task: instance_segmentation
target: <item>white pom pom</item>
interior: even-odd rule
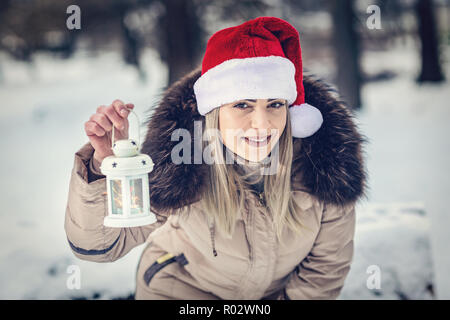
[[[293,136],[299,138],[305,138],[310,136],[314,134],[321,126],[323,122],[323,118],[321,112],[316,108],[306,103],[289,107],[291,121],[292,131]]]

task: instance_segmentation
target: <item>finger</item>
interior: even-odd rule
[[[134,104],[130,103],[129,103],[127,104],[126,104],[124,108],[120,107],[120,114],[122,117],[127,118],[130,112],[129,110],[133,110],[134,108]]]
[[[125,118],[128,114],[128,112],[125,105],[122,101],[117,99],[118,100],[114,100],[114,103],[113,101],[112,105],[117,113],[118,114],[123,118]]]
[[[107,107],[102,108],[97,112],[99,112],[107,116],[107,117],[113,124],[116,128],[120,130],[124,129],[124,120],[116,111],[115,109],[112,105]]]
[[[94,113],[90,118],[91,121],[95,122],[99,125],[107,132],[111,131],[112,129],[112,122],[108,119],[106,115],[102,113]]]
[[[95,135],[100,137],[105,135],[106,132],[105,132],[103,128],[102,128],[96,123],[92,121],[89,121],[85,123],[85,129],[86,133],[88,136],[92,136]]]

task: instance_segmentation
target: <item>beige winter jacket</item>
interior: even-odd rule
[[[164,124],[164,108],[187,107],[180,89],[192,89],[192,84],[199,74],[196,70],[170,88],[149,123],[149,133],[141,151],[150,155],[155,163],[155,170],[150,175],[151,210],[157,215],[158,221],[148,226],[128,228],[111,228],[103,226],[103,219],[107,213],[106,178],[96,175],[92,164],[93,148],[88,142],[76,153],[70,184],[65,220],[65,231],[74,254],[80,259],[98,262],[112,262],[122,257],[139,244],[146,243],[136,274],[136,299],[334,299],[338,297],[350,268],[353,256],[355,223],[355,202],[362,195],[365,179],[360,152],[361,136],[357,133],[348,110],[329,95],[327,86],[305,77],[305,91],[320,94],[320,101],[312,101],[324,116],[324,125],[313,140],[294,141],[293,194],[302,211],[298,213],[308,228],[302,235],[295,235],[286,228],[284,234],[286,247],[277,242],[272,221],[258,195],[250,190],[244,190],[245,208],[240,214],[232,239],[227,239],[217,230],[212,234],[207,224],[204,210],[195,196],[203,188],[199,167],[185,167],[194,170],[179,176],[176,165],[163,162],[172,145],[163,141],[170,141],[170,122]],[[151,266],[167,252],[176,256],[183,255],[183,259],[165,266],[150,276]],[[172,215],[170,207],[183,209],[183,215]],[[182,99],[178,102],[166,98],[175,96]],[[320,153],[314,153],[314,146],[320,145]],[[195,101],[189,101],[195,114]],[[162,171],[166,180],[161,183]],[[218,256],[211,254],[214,248]],[[329,135],[335,136],[330,143]],[[87,179],[94,176],[94,182]]]

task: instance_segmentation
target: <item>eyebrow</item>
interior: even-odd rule
[[[255,99],[243,99],[243,101],[257,102],[256,101]],[[268,99],[268,102],[274,101],[275,100],[279,100],[277,99]]]

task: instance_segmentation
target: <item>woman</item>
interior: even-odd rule
[[[278,18],[260,17],[238,26],[222,30],[213,35],[208,43],[201,70],[195,70],[170,87],[148,122],[148,133],[140,151],[151,156],[156,166],[149,176],[151,209],[157,216],[157,222],[143,227],[123,228],[109,228],[102,225],[107,211],[105,178],[98,169],[102,159],[111,153],[110,131],[113,125],[118,129],[119,138],[128,136],[127,108],[132,109],[133,105],[116,100],[109,106],[101,106],[84,126],[90,141],[77,152],[71,178],[65,225],[68,241],[75,255],[81,259],[99,262],[115,261],[140,244],[147,243],[140,260],[136,276],[136,299],[336,299],[340,293],[352,261],[356,201],[364,195],[366,177],[361,154],[363,139],[356,129],[350,111],[333,96],[326,85],[309,77],[303,78],[298,33],[290,24]],[[178,136],[182,129],[187,129],[189,146],[180,153]]]

